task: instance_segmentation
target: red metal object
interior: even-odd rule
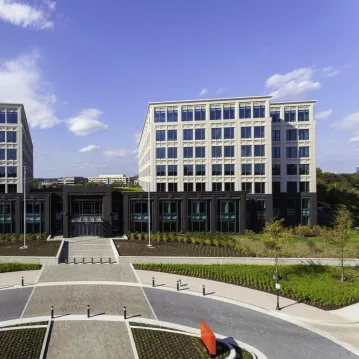
[[[207,324],[207,323],[202,321],[200,324],[201,338],[208,351],[211,355],[216,355],[216,339],[214,334]]]

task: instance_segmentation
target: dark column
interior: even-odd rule
[[[273,220],[273,196],[271,195],[267,195],[266,198],[266,221],[269,222]]]
[[[152,230],[153,228],[152,232],[158,232],[160,227],[159,224],[159,196],[155,193],[151,194],[152,199],[153,197],[152,204],[153,202],[151,216]]]
[[[51,210],[51,196],[47,196],[45,199],[44,204],[44,232],[49,233],[47,234],[52,234],[52,230],[51,225],[52,221]]]
[[[130,230],[129,222],[131,214],[130,211],[131,210],[129,204],[129,198],[128,194],[123,194],[122,205],[122,213],[119,214],[122,216],[122,230],[124,234],[129,232]]]
[[[217,230],[217,197],[215,193],[213,193],[211,194],[210,213],[210,231],[212,232],[216,232]]]
[[[242,196],[241,194],[241,198],[239,201],[239,233],[243,235],[246,228],[246,214],[247,216],[246,209],[246,196],[244,193]]]
[[[310,220],[310,224],[313,225],[317,225],[317,193],[312,193],[311,196],[311,205]]]
[[[64,190],[63,193],[63,237],[65,238],[69,238],[70,236],[69,226],[70,210],[71,200],[71,196],[68,195],[67,191]]]
[[[187,193],[184,193],[182,197],[181,214],[181,229],[183,233],[186,233],[188,230],[188,198]]]
[[[21,195],[17,196],[16,195],[15,206],[15,232],[19,234],[22,232],[21,227],[22,229],[23,217],[23,213],[22,209],[23,203],[23,196]]]

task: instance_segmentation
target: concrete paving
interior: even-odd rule
[[[37,278],[40,271],[41,270],[35,270],[31,271],[21,271],[5,273],[1,273],[0,276],[0,288],[17,285],[21,285],[21,277],[24,277],[24,284],[33,284],[35,283]]]
[[[30,287],[28,288],[23,288],[3,290],[0,291],[0,321],[3,321],[15,319],[19,319],[30,296],[34,288]]]
[[[52,328],[48,351],[46,357],[49,359],[71,359],[75,358],[80,359],[92,359],[105,358],[109,359],[134,358],[133,350],[131,344],[128,332],[125,323],[117,322],[71,321],[55,321]]]
[[[55,315],[82,314],[86,314],[87,305],[90,305],[92,315],[99,315],[103,314],[114,315],[123,315],[123,307],[127,306],[127,316],[139,316],[146,318],[155,319],[141,288],[135,287],[120,286],[98,285],[72,285],[68,286],[64,285],[62,286],[36,287],[24,313],[23,317],[28,317],[50,315],[50,306],[54,306]]]
[[[76,281],[109,281],[132,282],[137,282],[136,276],[128,264],[115,264],[111,265],[89,264],[85,265],[79,264],[73,265],[70,264],[66,265],[47,265],[44,269],[39,279],[39,283],[51,282]]]
[[[321,358],[332,359],[344,358],[353,359],[358,357],[342,347],[323,337],[293,324],[271,316],[231,304],[217,301],[207,298],[149,288],[145,288],[144,290],[159,320],[199,328],[200,321],[206,321],[214,332],[236,338],[257,348],[265,354],[268,358],[283,359]]]

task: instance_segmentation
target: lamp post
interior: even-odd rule
[[[149,241],[147,247],[150,247],[148,248],[154,247],[151,244],[151,215],[150,204],[151,206],[150,197],[150,183],[149,181],[148,196],[148,237]]]
[[[22,248],[21,246],[21,249],[25,249],[27,248],[26,243],[26,166],[24,166],[23,169],[24,178],[23,182],[23,186],[24,204],[24,243]]]

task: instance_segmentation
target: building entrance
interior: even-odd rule
[[[72,223],[71,233],[72,237],[83,236],[102,236],[102,223]]]

